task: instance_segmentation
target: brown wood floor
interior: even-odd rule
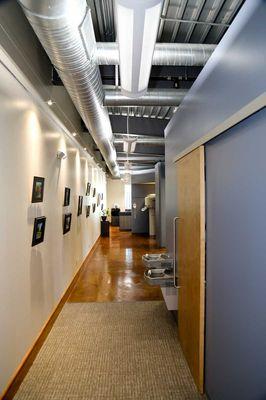
[[[67,302],[98,302],[121,301],[134,301],[157,300],[162,299],[161,291],[159,287],[154,287],[150,286],[145,282],[143,277],[144,269],[141,258],[144,253],[156,253],[164,251],[156,246],[155,240],[146,236],[136,235],[129,232],[122,232],[116,227],[110,227],[110,237],[102,237],[88,261],[70,295]]]

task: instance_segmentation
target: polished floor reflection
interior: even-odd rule
[[[157,300],[162,299],[161,291],[159,287],[151,287],[144,281],[143,274],[144,270],[141,258],[144,253],[157,253],[163,251],[156,246],[155,240],[145,236],[137,235],[132,235],[131,232],[120,232],[118,227],[111,227],[110,238],[101,238],[92,256],[88,261],[68,300],[70,302],[97,302],[120,301],[134,301]]]

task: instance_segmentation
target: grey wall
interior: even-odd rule
[[[155,173],[153,172],[149,173],[148,173],[137,175],[133,175],[131,176],[131,180],[132,184],[136,184],[147,183],[155,182]]]
[[[132,233],[147,234],[149,233],[149,214],[148,210],[142,212],[140,208],[144,207],[145,201],[145,197],[150,194],[155,193],[155,184],[132,184],[132,229]],[[133,208],[134,203],[137,205],[136,209]]]
[[[206,331],[206,388],[211,400],[261,400],[266,398],[266,301],[266,205],[266,160],[265,156],[266,138],[266,108],[206,145],[207,252]]]
[[[266,55],[265,39],[266,35],[266,2],[262,0],[246,0],[237,17],[199,76],[165,130],[166,140],[166,191],[167,227],[167,245],[172,251],[172,218],[177,215],[176,171],[173,162],[174,157],[197,139],[204,135],[263,92],[266,88],[266,71],[265,67]]]
[[[155,205],[156,205],[155,209],[156,231],[156,241],[159,246],[164,247],[166,238],[165,221],[165,163],[160,162],[155,165],[155,185],[156,201]]]

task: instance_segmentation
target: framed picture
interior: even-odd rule
[[[32,203],[43,202],[44,190],[44,186],[45,178],[41,177],[36,177],[35,175],[33,180],[32,197]]]
[[[101,193],[101,200],[103,200],[103,193]]]
[[[103,210],[103,202],[101,205],[101,210]]]
[[[95,197],[96,193],[96,188],[94,188],[93,191],[93,197]]]
[[[93,213],[94,213],[96,208],[96,204],[94,203],[92,207]]]
[[[77,216],[80,216],[82,213],[83,197],[84,196],[79,196],[78,199],[78,209]]]
[[[71,226],[72,214],[70,213],[64,215],[63,226],[63,234],[65,234],[70,231]]]
[[[44,238],[45,228],[46,221],[46,217],[37,217],[39,218],[35,218],[34,223],[33,235],[32,240],[32,247],[39,244],[39,243],[43,242]]]
[[[88,181],[86,188],[86,196],[89,196],[90,194],[91,185]]]
[[[65,188],[64,197],[64,201],[63,206],[68,206],[70,203],[70,195],[71,189],[66,187]]]
[[[86,217],[87,219],[90,215],[90,210],[91,206],[89,205],[87,206],[86,207]]]
[[[99,193],[97,196],[97,208],[100,204],[101,196]]]

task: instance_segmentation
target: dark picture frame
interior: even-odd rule
[[[94,188],[93,191],[93,197],[97,196],[96,195],[96,188]]]
[[[34,203],[43,202],[44,192],[44,188],[45,178],[41,177],[34,176],[33,181],[32,194],[32,198],[31,202]]]
[[[91,206],[89,205],[87,206],[86,207],[86,217],[87,219],[90,215],[90,212]]]
[[[69,206],[70,204],[70,197],[71,189],[67,187],[65,187],[64,196],[64,201],[63,206]]]
[[[96,204],[94,203],[92,206],[93,214],[95,212],[96,208]]]
[[[102,201],[104,196],[102,192],[101,194],[101,199]]]
[[[104,206],[102,202],[101,207],[101,209],[102,211]]]
[[[63,234],[65,234],[69,232],[71,228],[72,214],[73,213],[66,213],[68,214],[64,214],[63,227]]]
[[[86,196],[89,196],[90,195],[91,183],[88,182],[86,188]]]
[[[38,217],[34,219],[34,224],[32,242],[32,247],[39,244],[44,241],[45,228],[46,222],[46,217],[42,216],[43,217]]]
[[[78,199],[78,207],[77,216],[80,216],[82,213],[83,200],[83,196],[79,196]]]
[[[100,204],[101,198],[100,192],[97,196],[97,208]]]

